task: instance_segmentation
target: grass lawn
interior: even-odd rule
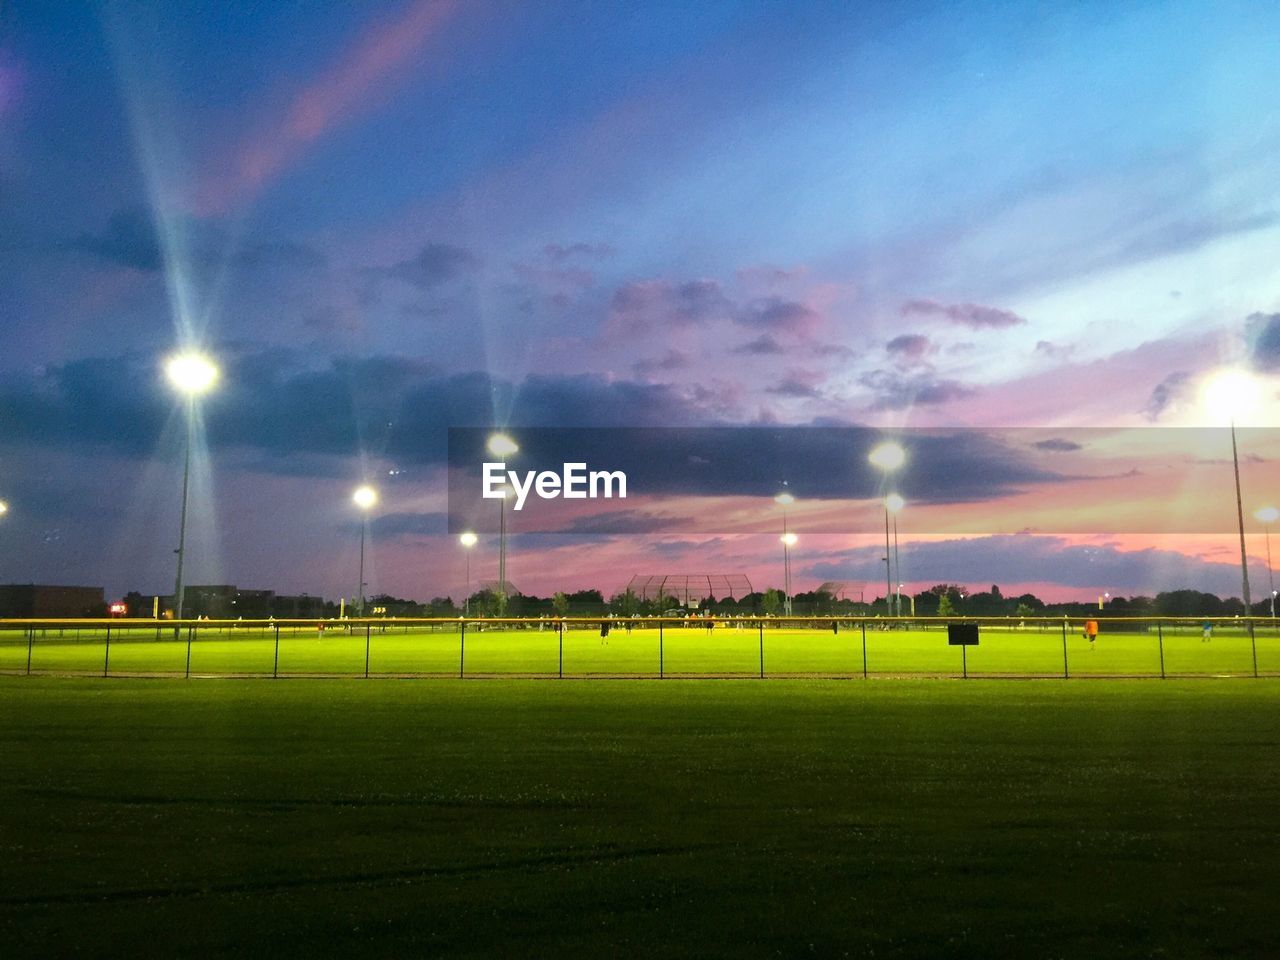
[[[0,677],[0,934],[6,955],[777,957],[1175,957],[1280,955],[1273,913],[1280,802],[1280,685],[1270,681],[937,682],[737,681],[450,682],[102,680]]]
[[[465,645],[456,625],[430,631],[391,624],[385,631],[371,630],[367,663],[371,675],[456,676],[462,668],[468,675],[557,675],[562,667],[567,676],[759,676],[762,654],[766,675],[862,676],[864,634],[858,625],[804,629],[746,626],[688,627],[613,629],[606,642],[595,628],[566,630],[562,650],[556,630],[466,630]],[[363,675],[367,664],[364,630],[283,628],[278,651],[272,627],[203,627],[191,645],[191,673],[198,675]],[[1247,635],[1239,629],[1219,629],[1207,644],[1194,627],[1166,628],[1162,639],[1154,632],[1105,632],[1093,646],[1072,629],[1065,638],[1066,669],[1074,676],[1160,676],[1162,664],[1166,675],[1252,675],[1254,650]],[[102,674],[104,666],[121,675],[180,675],[186,672],[187,644],[168,629],[122,625],[115,628],[108,656],[103,630],[50,630],[37,634],[31,646],[19,631],[0,633],[0,672],[25,672],[29,655],[32,672]],[[1062,676],[1064,669],[1064,640],[1060,628],[1022,630],[984,627],[980,645],[966,652],[971,676]],[[961,675],[961,650],[948,646],[944,630],[866,631],[866,669],[870,675]],[[1260,674],[1280,675],[1280,634],[1267,624],[1256,629],[1257,660]]]

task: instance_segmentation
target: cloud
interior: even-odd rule
[[[1060,345],[1044,340],[1039,340],[1036,344],[1034,349],[1035,353],[1052,359],[1064,359],[1068,357],[1073,353],[1075,349],[1073,345]]]
[[[934,406],[974,396],[978,391],[953,379],[938,378],[931,373],[906,374],[885,370],[873,370],[859,376],[859,383],[873,392],[874,398],[869,409],[876,411],[909,409],[914,406]]]
[[[632,365],[633,372],[638,376],[645,377],[661,372],[669,372],[689,367],[692,361],[688,354],[679,350],[671,349],[660,357],[639,360]]]
[[[765,388],[767,393],[790,398],[817,398],[822,395],[817,385],[817,379],[814,375],[792,372],[781,381]]]
[[[565,245],[554,243],[547,244],[543,249],[544,256],[554,264],[561,264],[568,260],[577,258],[590,259],[606,259],[615,255],[616,250],[613,246],[604,243],[594,244],[582,242]]]
[[[1280,370],[1280,313],[1267,314],[1253,313],[1248,319],[1251,336],[1251,360],[1254,367],[1262,371],[1273,371]]]
[[[919,334],[902,334],[888,341],[885,346],[886,352],[891,356],[903,363],[910,364],[921,363],[929,355],[936,352],[937,348],[927,336]]]
[[[686,327],[725,316],[731,311],[731,305],[718,282],[711,279],[702,278],[680,282],[663,279],[631,281],[617,288],[612,298],[608,328],[614,334],[630,335]]]
[[[1150,421],[1156,421],[1175,404],[1185,397],[1190,385],[1191,373],[1187,371],[1175,371],[1164,378],[1153,390],[1144,411]]]
[[[1062,438],[1050,438],[1035,443],[1031,445],[1037,449],[1049,452],[1072,452],[1082,450],[1084,446],[1079,443]]]
[[[763,334],[758,337],[734,348],[732,352],[740,355],[763,356],[779,355],[785,353],[785,348],[772,336],[768,334]]]
[[[900,312],[903,317],[918,316],[935,317],[973,329],[1001,329],[1028,323],[1026,319],[1010,311],[972,303],[946,304],[930,299],[913,299],[903,304]]]
[[[401,512],[375,516],[370,522],[372,535],[383,537],[389,537],[411,535],[429,536],[446,534],[448,530],[448,514],[439,512],[416,513]]]
[[[802,303],[773,296],[753,299],[734,312],[734,320],[742,325],[789,333],[805,333],[812,329],[819,318],[814,310]]]
[[[401,281],[423,291],[434,289],[479,267],[479,258],[470,251],[454,245],[438,243],[428,243],[413,257],[395,264],[378,272],[385,276]]]
[[[687,530],[696,525],[695,519],[687,516],[672,517],[651,515],[640,510],[614,510],[606,513],[594,514],[575,518],[563,528],[563,533],[603,535],[638,534],[659,533],[672,530]]]

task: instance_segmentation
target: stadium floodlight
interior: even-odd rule
[[[500,528],[499,549],[498,594],[499,615],[505,615],[507,604],[507,542],[505,516],[507,492],[504,487],[500,501]],[[504,459],[519,452],[519,447],[512,437],[503,433],[495,433],[490,436],[487,442],[487,448],[490,454]]]
[[[794,546],[798,541],[798,536],[792,532],[787,532],[780,537],[781,542],[788,547]]]
[[[1251,604],[1236,430],[1236,420],[1254,413],[1262,402],[1262,388],[1258,379],[1248,371],[1236,368],[1226,368],[1213,373],[1201,384],[1200,397],[1202,405],[1217,421],[1228,420],[1230,429],[1240,549],[1244,611],[1247,618],[1251,612]]]
[[[885,506],[891,513],[895,514],[905,507],[905,501],[903,497],[896,493],[891,493],[885,499]]]
[[[459,542],[465,549],[466,581],[464,597],[464,616],[469,616],[470,586],[470,551],[478,542],[478,536],[473,531],[465,531],[459,537]]]
[[[7,514],[9,508],[5,501],[0,500],[0,516]]]
[[[1275,585],[1270,542],[1270,526],[1280,518],[1280,510],[1273,506],[1267,506],[1257,510],[1254,515],[1264,526],[1264,531],[1266,546],[1267,565],[1270,594],[1270,607],[1272,620],[1276,620],[1276,606],[1277,592]]]
[[[378,501],[377,491],[369,485],[362,485],[353,492],[352,499],[354,503],[361,511],[361,527],[359,561],[358,600],[357,615],[363,618],[365,611],[365,547],[368,524],[368,512]]]
[[[872,464],[887,472],[895,470],[902,466],[906,457],[905,451],[897,442],[888,441],[878,445],[870,452],[869,459]]]
[[[219,376],[218,367],[207,356],[195,351],[187,351],[169,357],[165,365],[165,373],[172,387],[187,398],[186,423],[186,437],[180,518],[180,529],[175,580],[174,611],[176,620],[182,620],[184,609],[184,575],[185,545],[191,456],[195,426],[195,402],[197,397],[206,393],[213,387]]]
[[[774,501],[778,504],[784,507],[795,503],[795,497],[791,493],[784,491],[774,496]]]

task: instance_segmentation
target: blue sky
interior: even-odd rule
[[[72,373],[155,381],[161,360],[180,340],[197,339],[254,388],[226,379],[228,409],[247,391],[261,404],[348,411],[353,429],[284,445],[270,417],[212,431],[207,518],[224,533],[196,569],[236,580],[330,593],[343,590],[343,566],[281,564],[344,535],[343,490],[365,476],[388,476],[405,512],[439,512],[440,477],[397,470],[383,455],[433,401],[465,424],[860,423],[888,426],[1121,426],[1195,422],[1194,385],[1216,365],[1245,363],[1270,376],[1280,362],[1280,123],[1273,99],[1280,86],[1280,11],[1266,4],[992,4],[518,3],[397,0],[380,4],[8,4],[0,10],[0,391],[0,485],[43,494],[6,521],[10,533],[41,545],[30,561],[3,560],[0,579],[100,580],[134,568],[129,586],[162,589],[170,527],[175,435],[163,416],[125,402],[103,436],[101,392]],[[278,553],[250,543],[229,518],[269,490],[276,516],[303,502],[336,504],[318,525],[290,523],[272,534]],[[386,588],[418,596],[425,577],[400,573],[407,562],[452,577],[447,540],[384,542]],[[53,395],[66,404],[57,430],[15,418]],[[62,472],[86,448],[102,459],[92,483]],[[119,508],[144,475],[155,475],[154,502]],[[656,545],[637,543],[620,565],[656,562]],[[103,505],[73,523],[68,498]],[[457,384],[491,384],[489,408]],[[108,570],[92,546],[106,541],[120,557]],[[561,569],[577,585],[591,574],[585,564]],[[555,589],[541,564],[531,587]]]

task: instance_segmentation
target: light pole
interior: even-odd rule
[[[787,507],[795,502],[795,497],[785,489],[775,496],[774,500],[782,509],[782,534],[780,538],[784,549],[784,615],[789,616],[793,614],[790,556],[790,549],[798,540],[795,534],[790,532],[787,525]]]
[[[1248,572],[1236,430],[1236,418],[1252,412],[1259,405],[1261,398],[1261,386],[1249,372],[1237,369],[1224,369],[1211,376],[1202,386],[1201,397],[1204,404],[1220,419],[1229,419],[1230,429],[1241,561],[1244,612],[1247,619],[1251,613],[1251,599]]]
[[[467,531],[460,534],[459,541],[464,549],[466,576],[466,584],[464,596],[464,616],[469,617],[470,585],[470,560],[471,550],[478,543],[478,536],[473,532]]]
[[[507,604],[507,587],[506,568],[507,552],[505,510],[507,492],[504,486],[500,500],[500,528],[498,586],[499,617],[505,615]],[[506,458],[515,455],[520,449],[510,436],[497,432],[488,439],[487,448],[490,454],[502,458],[504,470]]]
[[[183,619],[184,607],[184,567],[190,467],[195,423],[195,405],[197,397],[211,389],[218,379],[219,371],[211,360],[198,352],[187,352],[170,357],[165,366],[166,376],[173,387],[186,398],[186,432],[180,518],[180,530],[175,581],[174,612],[176,621]]]
[[[1269,584],[1271,619],[1276,620],[1276,603],[1277,593],[1275,585],[1269,534],[1270,526],[1280,518],[1280,510],[1273,506],[1267,506],[1256,511],[1255,516],[1264,526]]]
[[[891,441],[878,444],[869,454],[869,461],[882,470],[886,484],[891,472],[901,467],[905,460],[905,450],[897,443]],[[885,505],[886,583],[886,609],[892,611],[893,583],[890,542],[890,513],[887,500]]]
[[[361,512],[361,528],[359,566],[359,579],[357,615],[362,618],[365,614],[365,545],[368,522],[368,511],[378,502],[378,495],[375,489],[367,485],[362,485],[354,491],[352,499]]]
[[[898,588],[895,598],[895,612],[896,616],[902,617],[901,591],[902,587],[898,538],[897,516],[906,503],[898,493],[890,493],[885,499],[886,510],[892,517],[893,543],[893,565],[894,569],[893,580],[898,583]]]

